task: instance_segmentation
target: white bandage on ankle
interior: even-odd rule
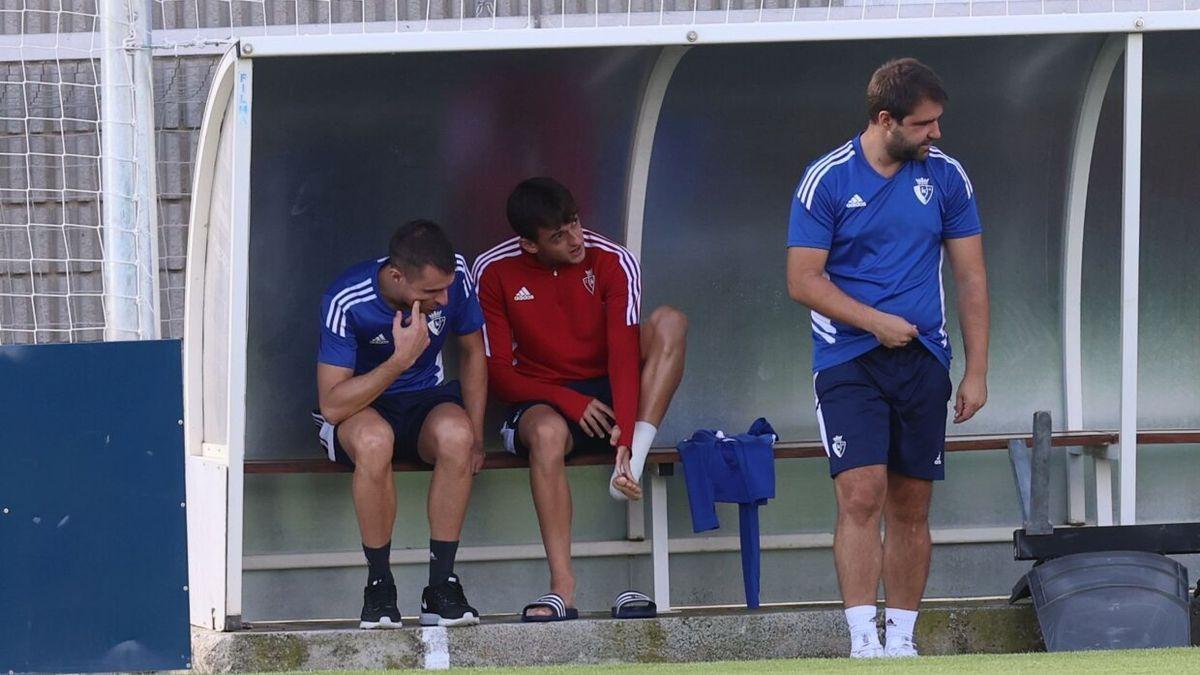
[[[631,450],[630,467],[634,481],[640,482],[646,459],[657,431],[657,427],[647,422],[639,421],[635,423],[630,449]],[[612,483],[617,478],[617,469],[615,466],[610,479],[609,491],[612,498],[620,501],[627,500],[626,496],[614,487]]]

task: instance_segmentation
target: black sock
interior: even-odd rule
[[[436,586],[446,582],[452,573],[459,541],[439,541],[431,539],[429,543],[430,552],[429,581],[429,586]]]
[[[363,551],[367,560],[369,569],[368,576],[368,585],[374,585],[379,582],[394,583],[392,573],[390,569],[390,551],[391,541],[378,548],[373,548],[363,545]]]

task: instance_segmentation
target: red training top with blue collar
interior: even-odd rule
[[[622,445],[628,445],[636,417],[640,385],[640,270],[635,256],[624,247],[585,228],[584,233],[585,255],[581,262],[550,269],[521,249],[517,236],[479,255],[472,268],[485,320],[484,334],[490,389],[500,399],[512,403],[538,400],[550,403],[574,423],[580,419],[591,398],[563,386],[568,382],[609,376],[616,422],[622,431]]]

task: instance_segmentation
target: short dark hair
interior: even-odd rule
[[[514,188],[507,201],[506,214],[510,225],[518,235],[536,242],[538,229],[554,230],[575,219],[579,212],[575,199],[569,190],[555,179],[548,177],[534,177],[523,181]]]
[[[943,105],[949,98],[939,78],[933,70],[914,58],[900,58],[888,61],[879,67],[873,74],[868,85],[866,97],[869,121],[874,122],[881,111],[888,111],[895,120],[903,121],[923,99]]]
[[[430,220],[416,219],[401,225],[392,236],[389,243],[388,262],[402,271],[407,272],[419,270],[428,265],[432,265],[443,272],[453,274],[456,268],[453,246],[443,230],[436,222]]]

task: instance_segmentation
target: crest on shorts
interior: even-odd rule
[[[427,325],[429,330],[433,335],[438,336],[440,335],[445,324],[446,320],[442,310],[438,309],[430,313],[427,320]]]
[[[923,205],[928,205],[933,195],[934,189],[930,182],[930,178],[915,178],[914,192],[919,200]]]
[[[841,458],[844,454],[847,444],[842,435],[838,435],[833,437],[831,448],[833,452],[837,457]]]
[[[584,286],[589,293],[594,295],[595,287],[595,277],[593,269],[589,269],[585,271],[582,281]]]

